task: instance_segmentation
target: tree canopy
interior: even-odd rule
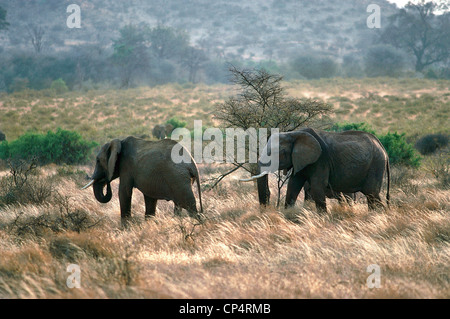
[[[315,119],[331,111],[331,106],[323,102],[310,99],[299,99],[286,96],[285,91],[281,84],[283,77],[276,74],[270,74],[264,69],[240,69],[232,65],[229,69],[231,74],[231,82],[239,86],[240,90],[239,94],[230,98],[224,102],[217,105],[215,114],[215,118],[219,120],[227,127],[239,127],[245,130],[249,128],[277,128],[283,132],[296,130],[300,127],[310,123]]]
[[[405,50],[415,56],[415,67],[416,71],[421,72],[426,67],[435,63],[447,61],[450,57],[450,12],[444,10],[449,9],[444,2],[435,2],[423,0],[417,4],[410,2],[402,9],[397,13],[389,17],[389,24],[381,35],[381,41],[383,42]]]

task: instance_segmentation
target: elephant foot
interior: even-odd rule
[[[327,213],[327,208],[326,204],[320,203],[321,204],[316,203],[317,214],[318,213],[320,215],[326,215]]]
[[[380,196],[368,195],[367,194],[367,199],[368,207],[369,211],[374,211],[380,209],[386,210],[386,208],[385,206],[379,197]]]
[[[125,230],[129,229],[132,224],[132,222],[131,217],[122,217],[121,220],[121,228]]]

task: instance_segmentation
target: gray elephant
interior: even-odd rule
[[[332,199],[337,199],[340,204],[346,203],[351,206],[356,200],[356,193],[343,193],[339,192],[337,193],[328,187],[327,188],[325,192],[326,197]],[[308,201],[312,201],[311,190],[311,185],[306,181],[303,188],[304,192],[304,204]],[[285,169],[284,171],[284,175],[287,175],[288,171],[289,170]],[[288,172],[292,174],[292,169]]]
[[[388,154],[378,139],[372,134],[359,131],[329,132],[307,128],[296,131],[276,134],[279,140],[279,147],[276,153],[276,147],[272,147],[273,135],[269,140],[263,151],[258,163],[260,174],[244,181],[257,180],[259,200],[261,205],[268,205],[270,194],[268,187],[268,174],[271,172],[268,165],[270,159],[266,154],[270,153],[272,158],[278,157],[278,170],[289,169],[293,168],[293,172],[288,182],[285,207],[294,206],[299,193],[307,181],[310,185],[310,194],[319,212],[326,212],[326,196],[327,190],[331,190],[335,193],[351,193],[362,192],[367,198],[369,209],[374,209],[379,206],[383,206],[380,197],[380,193],[385,172],[387,173],[387,192],[386,199],[389,206],[389,198],[390,178]]]
[[[168,124],[155,125],[152,131],[152,134],[155,138],[160,139],[164,139],[167,137],[171,138],[170,137],[170,136],[174,128],[171,124],[167,123]]]
[[[339,192],[337,193],[332,190],[328,187],[327,188],[325,192],[326,197],[332,199],[337,199],[340,204],[346,203],[351,206],[356,200],[356,193],[345,193]],[[311,194],[311,185],[306,181],[304,185],[304,202],[313,200]]]
[[[91,181],[83,189],[93,186],[95,198],[102,203],[107,203],[113,198],[110,184],[112,180],[120,177],[119,196],[122,222],[126,221],[131,215],[131,203],[133,188],[137,188],[143,193],[145,201],[145,217],[151,217],[155,214],[157,199],[170,200],[175,203],[175,212],[180,212],[182,208],[186,209],[192,217],[199,217],[196,205],[196,200],[191,187],[193,183],[197,183],[200,207],[200,212],[203,213],[199,175],[196,163],[187,150],[183,148],[183,153],[190,155],[190,162],[175,163],[172,159],[171,155],[173,147],[178,144],[179,148],[183,147],[175,141],[167,139],[159,141],[149,141],[130,136],[123,140],[115,139],[108,143],[103,145],[97,156],[95,169]],[[106,194],[103,193],[106,185]]]

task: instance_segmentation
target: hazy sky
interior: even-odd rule
[[[398,4],[397,5],[397,6],[401,7],[399,6],[403,6],[410,0],[387,0],[390,2]]]
[[[388,0],[389,2],[397,4],[398,7],[402,7],[407,4],[410,0]]]
[[[398,7],[401,7],[408,3],[411,0],[387,0],[392,3],[396,3]],[[413,0],[412,2],[417,2]],[[435,2],[437,1],[432,1]]]

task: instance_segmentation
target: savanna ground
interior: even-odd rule
[[[450,237],[449,190],[436,173],[438,169],[448,175],[448,163],[436,157],[426,157],[418,170],[401,167],[392,167],[391,209],[368,212],[364,197],[359,197],[353,206],[340,205],[334,200],[328,200],[328,215],[317,215],[312,204],[304,205],[301,193],[295,208],[286,210],[272,206],[260,212],[255,185],[237,182],[241,176],[249,177],[245,171],[227,176],[215,189],[207,190],[212,178],[227,170],[227,166],[199,164],[206,220],[202,225],[186,216],[174,216],[172,203],[159,200],[156,218],[144,221],[144,200],[138,190],[134,192],[132,211],[135,220],[128,229],[121,228],[119,202],[117,195],[118,181],[112,183],[114,196],[109,204],[98,204],[90,190],[81,191],[87,173],[92,174],[93,166],[46,166],[35,171],[29,178],[34,194],[42,200],[0,206],[0,297],[13,298],[352,298],[450,298]],[[175,116],[193,126],[193,120],[202,119],[205,126],[218,125],[212,118],[213,106],[235,92],[232,87],[223,85],[208,86],[187,84],[124,90],[96,90],[85,92],[70,92],[57,97],[46,91],[17,93],[0,96],[0,127],[12,140],[29,129],[44,131],[58,127],[78,131],[86,138],[102,143],[116,137],[150,134],[152,126]],[[404,131],[411,140],[428,133],[449,133],[450,82],[413,79],[381,79],[338,79],[314,81],[297,81],[286,83],[287,93],[295,97],[317,97],[335,106],[334,121],[368,122],[377,132]],[[69,264],[79,264],[81,272],[81,288],[69,289],[66,284]],[[381,270],[381,288],[367,287],[367,266],[378,264]],[[272,194],[277,192],[276,180],[272,176],[270,182]],[[4,166],[0,175],[8,176],[8,168]]]

